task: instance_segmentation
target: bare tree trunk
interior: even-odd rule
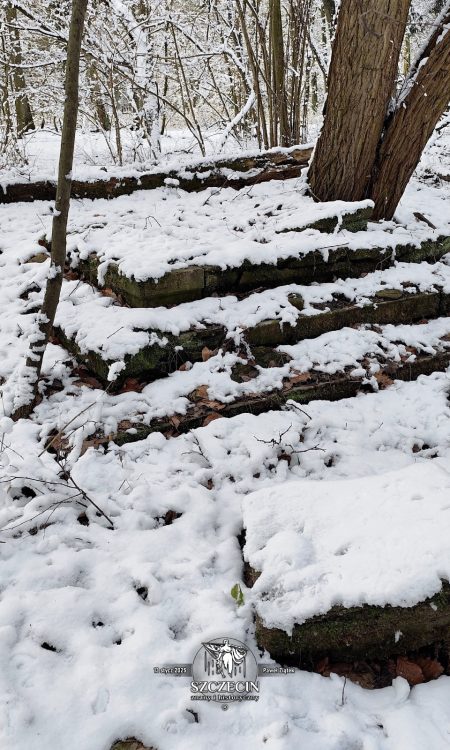
[[[279,137],[274,140],[284,147],[285,146],[291,145],[291,135],[288,116],[286,90],[285,85],[285,70],[284,47],[281,8],[280,0],[271,0],[270,5],[270,33],[272,62],[273,96],[275,107],[274,116],[275,133],[279,124]]]
[[[33,410],[36,400],[43,357],[52,329],[61,292],[66,254],[66,236],[72,181],[72,173],[78,106],[80,52],[88,0],[73,0],[68,43],[65,82],[65,101],[56,199],[52,230],[51,263],[43,303],[39,317],[39,331],[31,342],[26,364],[27,393],[20,394],[22,402],[15,405],[13,419],[17,419],[28,416]],[[24,396],[27,403],[22,403]]]
[[[16,7],[12,2],[8,2],[6,13],[7,20],[10,25],[9,29],[9,33],[11,41],[11,54],[10,59],[12,70],[12,81],[14,93],[14,99],[16,115],[17,133],[18,138],[26,132],[35,128],[34,122],[28,97],[26,93],[26,84],[22,66],[22,51],[19,30],[17,26],[17,11]]]
[[[432,134],[440,117],[444,114],[450,100],[450,29],[445,30],[450,24],[450,2],[445,13],[439,21],[423,51],[414,65],[397,102],[395,110],[387,121],[384,135],[373,174],[370,196],[375,202],[374,218],[391,218],[421,157],[424,148]]]
[[[111,120],[107,110],[99,79],[96,63],[91,63],[87,69],[87,74],[90,85],[91,101],[95,112],[98,125],[102,131],[111,131]]]
[[[410,0],[342,0],[339,13],[330,66],[324,124],[315,151],[309,174],[309,181],[313,195],[320,200],[360,200],[365,196],[375,160],[378,146],[389,103],[394,91],[400,53],[407,22]]]
[[[5,59],[4,70],[4,75],[3,82],[1,87],[2,91],[1,96],[1,109],[5,124],[1,147],[4,148],[8,142],[10,135],[13,130],[12,118],[9,97],[10,73],[9,65],[7,63],[7,47],[5,38],[5,34],[2,33],[0,37],[1,43],[1,49]]]
[[[323,13],[330,30],[330,36],[333,24],[336,11],[336,7],[335,0],[323,0],[322,5]]]

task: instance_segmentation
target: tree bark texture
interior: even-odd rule
[[[328,95],[325,107],[325,119],[315,151],[309,174],[309,181],[312,193],[318,200],[360,200],[366,195],[388,106],[394,93],[400,53],[407,22],[410,0],[342,0],[338,18],[328,80]]]
[[[275,139],[283,146],[291,146],[291,136],[289,123],[285,85],[285,70],[284,47],[281,8],[280,0],[271,0],[270,11],[270,31],[271,45],[274,101],[276,111],[273,113],[275,130],[277,130],[277,125],[279,125],[279,138]]]
[[[28,383],[32,393],[27,393],[28,403],[17,404],[13,415],[14,419],[28,416],[34,407],[44,353],[51,333],[60,296],[66,256],[66,236],[72,180],[72,171],[78,107],[80,52],[88,0],[73,0],[67,51],[65,86],[65,100],[55,209],[52,228],[51,264],[39,320],[39,332],[31,343],[26,365]]]
[[[373,174],[370,196],[375,202],[374,219],[384,218],[391,219],[411,177],[420,160],[424,148],[435,128],[440,117],[444,114],[450,100],[450,3],[446,12],[432,34],[426,46],[413,67],[393,113],[387,121],[384,135],[379,151]]]
[[[11,51],[10,60],[12,68],[12,81],[14,93],[14,101],[16,116],[17,137],[21,137],[26,132],[35,128],[33,117],[28,97],[26,93],[26,83],[22,67],[22,50],[19,30],[17,26],[17,11],[16,7],[12,2],[8,2],[6,10],[7,21],[10,25],[9,34],[11,42]]]

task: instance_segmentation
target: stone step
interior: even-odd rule
[[[119,445],[144,439],[153,432],[161,432],[170,438],[205,425],[216,418],[230,418],[243,413],[259,414],[270,411],[283,409],[288,402],[304,405],[316,400],[334,401],[352,397],[358,394],[389,387],[395,380],[412,381],[423,375],[445,371],[450,364],[450,350],[444,347],[433,354],[426,353],[417,355],[412,362],[389,360],[383,362],[376,374],[376,379],[369,380],[367,372],[355,374],[356,368],[352,367],[343,372],[331,375],[313,368],[306,373],[292,371],[291,376],[284,379],[281,388],[261,392],[255,391],[235,398],[230,402],[221,402],[208,395],[206,387],[196,388],[192,393],[187,394],[190,404],[184,413],[150,419],[148,424],[132,418],[115,432],[108,435],[95,435],[96,445],[107,445],[111,440]],[[361,369],[368,367],[368,363],[361,363]]]
[[[285,291],[284,300],[278,317],[245,328],[245,306],[241,303],[243,319],[236,318],[236,325],[244,329],[237,338],[223,325],[205,324],[200,319],[196,327],[175,335],[155,328],[135,333],[136,341],[147,338],[151,342],[140,346],[137,342],[135,354],[127,353],[133,336],[127,311],[100,305],[96,316],[95,304],[89,307],[90,312],[85,319],[86,331],[80,319],[78,304],[72,309],[63,301],[58,319],[60,323],[55,332],[63,346],[76,356],[77,360],[86,365],[106,386],[111,368],[118,360],[124,363],[114,383],[109,385],[112,391],[117,390],[128,377],[144,378],[148,382],[167,375],[176,370],[184,363],[200,362],[206,354],[221,349],[229,351],[233,349],[245,347],[266,349],[266,358],[273,356],[272,347],[289,344],[319,336],[324,333],[360,324],[394,324],[407,323],[446,315],[450,310],[450,294],[432,285],[432,291],[420,292],[405,281],[406,288],[389,289],[382,285],[381,277],[374,295],[353,303],[337,294],[321,306],[308,305],[306,309],[302,293],[306,296],[308,290],[300,288],[298,293],[289,293],[289,286]],[[283,322],[280,316],[285,315],[288,308],[295,320],[289,323]],[[114,342],[114,348],[108,349],[108,339]],[[112,320],[105,321],[106,311],[110,313]],[[122,338],[117,343],[117,334],[122,330]],[[329,292],[325,288],[323,297],[327,298]],[[97,342],[96,348],[86,342]],[[98,337],[94,336],[97,325]],[[69,291],[67,299],[71,299]]]
[[[216,294],[223,295],[228,293],[241,294],[260,288],[271,288],[288,283],[309,284],[316,282],[329,282],[337,278],[355,277],[391,266],[397,261],[406,262],[437,261],[450,251],[450,237],[441,236],[436,239],[423,241],[419,246],[411,243],[398,244],[393,247],[370,247],[351,249],[341,244],[332,236],[326,239],[334,246],[311,251],[301,256],[280,258],[276,263],[253,263],[247,260],[234,267],[222,268],[218,266],[198,265],[194,264],[168,272],[156,280],[152,279],[138,280],[122,273],[117,263],[110,262],[104,272],[100,257],[92,254],[84,260],[72,255],[78,275],[90,284],[111,289],[128,305],[141,308],[173,305],[200,299]],[[98,281],[100,269],[102,282]]]
[[[323,672],[336,663],[340,674],[347,674],[346,664],[354,674],[356,664],[375,664],[380,677],[382,667],[389,683],[408,659],[412,677],[416,674],[418,682],[425,681],[431,659],[440,655],[444,668],[448,666],[450,650],[450,566],[446,541],[448,525],[448,475],[438,461],[426,460],[380,476],[326,482],[298,480],[255,492],[245,498],[243,505],[244,514],[243,555],[246,562],[244,582],[251,591],[243,595],[254,604],[256,619],[256,636],[259,646],[280,663]],[[408,525],[405,518],[415,520]]]
[[[355,675],[355,681],[359,682],[365,670],[353,666],[359,664],[367,665],[375,662],[378,669],[384,666],[384,675],[380,675],[381,683],[370,683],[369,687],[382,687],[391,682],[388,676],[389,662],[396,661],[399,656],[424,655],[424,650],[435,655],[439,652],[447,664],[450,656],[450,584],[443,580],[440,592],[411,607],[375,606],[366,604],[358,607],[334,607],[324,615],[318,615],[301,625],[295,625],[290,636],[282,629],[266,627],[260,617],[256,616],[256,638],[260,648],[266,650],[276,662],[286,665],[294,665],[299,668],[323,673],[333,671],[333,664],[337,666],[337,671],[346,674],[345,666],[350,667],[350,674]],[[401,633],[401,642],[395,644],[394,633]]]
[[[159,168],[133,176],[125,174],[108,176],[104,179],[88,180],[75,179],[72,183],[72,194],[73,198],[109,199],[124,195],[128,195],[139,190],[149,190],[167,186],[177,187],[188,192],[198,191],[210,188],[230,187],[238,190],[245,187],[273,180],[283,180],[297,178],[308,164],[313,149],[308,146],[295,146],[288,149],[272,150],[253,155],[247,155],[217,159],[206,158],[186,163],[182,168],[169,168],[165,170]],[[56,193],[56,181],[52,180],[18,183],[0,186],[0,203],[29,202],[40,200],[54,200]]]

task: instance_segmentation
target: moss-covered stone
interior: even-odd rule
[[[304,301],[301,295],[299,294],[293,293],[288,295],[288,300],[290,304],[300,311],[304,310]]]
[[[418,650],[427,646],[444,644],[448,648],[450,644],[450,585],[444,580],[440,592],[411,607],[375,606],[366,604],[356,607],[335,606],[327,613],[313,617],[300,625],[295,625],[291,635],[280,629],[266,627],[259,616],[256,621],[256,636],[259,647],[266,649],[274,660],[312,668],[316,662],[326,656],[336,662],[351,662],[361,660],[384,659]],[[395,638],[399,630],[402,638]]]
[[[299,316],[294,325],[284,323],[280,325],[278,321],[265,321],[246,331],[246,339],[251,346],[293,344],[303,339],[313,338],[327,332],[359,324],[389,324],[409,323],[425,318],[431,318],[447,314],[449,308],[447,295],[443,295],[438,292],[411,294],[413,293],[400,293],[396,299],[375,301],[363,306],[354,305],[338,306],[333,309],[333,303],[329,304],[331,308],[328,312],[320,312],[316,315]]]
[[[296,178],[307,165],[312,152],[312,148],[295,146],[288,150],[263,152],[255,156],[229,157],[218,159],[203,160],[184,165],[181,171],[175,170],[144,173],[136,177],[112,177],[102,180],[90,181],[74,180],[72,184],[72,195],[77,198],[108,199],[130,194],[138,190],[149,190],[174,185],[188,192],[198,191],[214,187],[230,187],[238,189],[265,181]],[[37,181],[0,186],[0,203],[10,203],[20,201],[30,202],[36,200],[54,200],[56,193],[56,183],[52,181]]]
[[[410,293],[400,294],[400,298],[389,301],[376,301],[363,307],[355,305],[345,306],[338,304],[328,312],[318,311],[317,315],[299,316],[295,325],[281,324],[276,320],[263,322],[245,331],[245,339],[251,348],[253,358],[258,365],[264,367],[282,366],[290,358],[272,348],[282,344],[293,344],[303,339],[315,337],[327,332],[362,323],[375,324],[400,324],[447,314],[450,309],[450,296],[438,292],[414,294]],[[114,385],[113,390],[118,388],[128,376],[144,378],[148,381],[167,375],[177,369],[186,361],[196,362],[202,360],[202,352],[205,347],[213,351],[226,345],[226,329],[216,325],[210,325],[200,329],[191,329],[176,336],[157,331],[158,336],[167,340],[166,346],[162,346],[157,343],[144,347],[137,354],[125,356],[125,366]],[[82,352],[74,340],[67,337],[61,329],[57,329],[57,334],[62,344],[95,374],[105,384],[112,362],[102,358],[101,353],[93,350]],[[240,381],[258,373],[252,364],[236,365],[232,378]],[[302,306],[302,299],[298,297],[298,306]]]
[[[142,307],[169,306],[184,302],[192,301],[199,298],[199,290],[205,289],[205,268],[193,266],[175,270],[156,280],[137,281],[122,274],[115,265],[111,264],[106,272],[104,284],[120,295],[131,307]]]
[[[168,340],[164,347],[157,343],[145,347],[133,355],[126,355],[124,359],[125,367],[119,374],[112,387],[112,391],[116,390],[128,377],[144,377],[149,381],[162,376],[167,375],[175,370],[186,361],[200,361],[202,357],[202,351],[205,346],[215,350],[223,343],[226,334],[225,329],[219,326],[208,326],[203,329],[186,331],[175,336],[158,332]],[[93,372],[106,385],[109,369],[113,362],[103,359],[100,353],[92,350],[85,352],[81,351],[75,340],[68,338],[61,328],[57,328],[56,333],[62,344]]]
[[[124,740],[119,740],[112,745],[111,750],[156,750],[152,745],[152,747],[145,745],[140,741],[133,738],[129,738]]]
[[[327,233],[332,233],[340,223],[342,228],[352,232],[363,231],[367,229],[367,225],[372,213],[372,208],[366,208],[353,211],[350,210],[342,215],[340,219],[335,215],[326,216],[306,225],[300,225],[298,228],[294,226],[283,229],[279,231],[280,234],[288,232],[303,231],[306,229],[314,229],[320,232]]]
[[[375,293],[375,298],[382,300],[397,300],[402,298],[403,294],[402,290],[394,289],[389,289],[381,289]]]
[[[369,385],[362,385],[362,379],[344,373],[333,376],[311,371],[309,383],[296,384],[286,379],[282,389],[264,393],[246,396],[224,405],[220,412],[221,417],[230,418],[243,413],[259,414],[272,410],[280,410],[289,400],[303,405],[315,400],[323,400],[334,401],[354,396],[360,392],[371,390]],[[118,445],[143,439],[153,432],[162,432],[169,435],[183,433],[201,426],[214,409],[206,403],[196,401],[187,414],[174,421],[169,418],[155,419],[148,425],[139,424],[133,425],[133,429],[120,430],[113,438]],[[423,374],[441,371],[445,371],[450,364],[450,350],[432,355],[425,354],[417,356],[413,363],[399,363],[393,361],[384,365],[381,372],[388,374],[391,379],[412,380]],[[110,437],[104,440],[109,443]]]
[[[277,264],[255,264],[245,261],[237,268],[223,269],[211,266],[192,266],[167,273],[157,281],[152,280],[140,281],[123,275],[114,263],[110,264],[105,275],[104,285],[110,288],[123,298],[126,303],[134,307],[168,306],[205,297],[217,292],[222,293],[230,292],[235,293],[250,291],[259,287],[272,288],[281,284],[298,283],[302,284],[331,281],[336,277],[353,277],[387,267],[397,260],[419,262],[424,260],[435,261],[450,251],[450,237],[441,237],[436,240],[424,242],[419,248],[412,245],[397,246],[394,251],[389,248],[367,248],[351,251],[344,247],[330,248],[327,261],[318,250],[298,258],[280,259]],[[99,260],[95,255],[79,264],[81,275],[96,285]]]

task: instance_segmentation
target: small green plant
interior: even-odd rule
[[[232,598],[235,600],[238,607],[243,605],[244,603],[244,595],[242,591],[241,587],[239,583],[236,583],[232,588],[230,593],[231,593]]]

